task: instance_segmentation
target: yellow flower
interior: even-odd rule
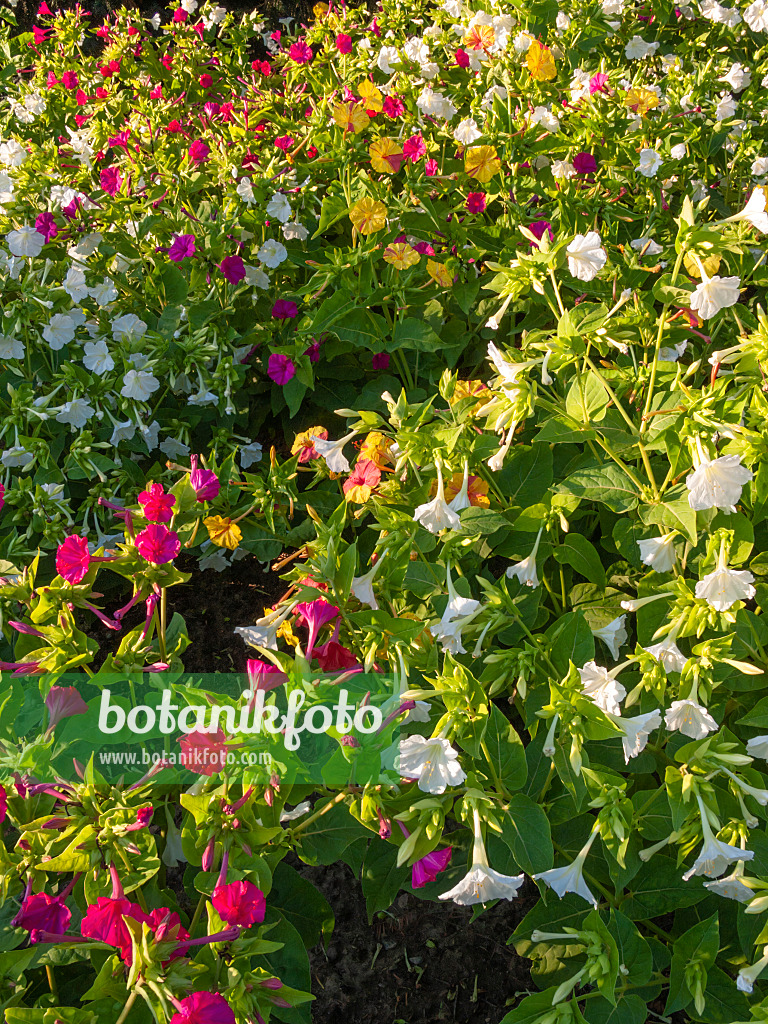
[[[366,437],[361,445],[359,458],[362,460],[370,460],[380,469],[384,469],[391,460],[389,455],[389,451],[393,441],[380,432],[376,431],[372,431]]]
[[[405,159],[403,152],[399,145],[390,138],[380,138],[373,142],[369,149],[369,153],[373,169],[381,173],[393,174],[399,171]]]
[[[624,103],[636,113],[644,115],[650,110],[659,106],[659,99],[656,93],[649,89],[642,87],[633,87],[628,90]]]
[[[350,132],[356,134],[364,130],[370,122],[370,119],[364,108],[358,104],[350,102],[337,103],[333,109],[332,114],[334,122],[346,132]]]
[[[483,183],[489,182],[493,176],[501,170],[501,162],[494,146],[470,147],[465,154],[465,173]]]
[[[360,234],[366,235],[379,230],[385,226],[387,214],[387,209],[384,204],[369,197],[364,197],[355,204],[349,211],[349,216],[354,226]]]
[[[327,4],[323,3],[316,3],[313,7],[313,13],[317,21],[321,22],[326,14],[328,13],[329,8]]]
[[[358,92],[360,93],[362,104],[366,111],[369,110],[380,113],[383,109],[383,96],[377,87],[368,79],[363,79],[358,86]]]
[[[492,25],[474,25],[463,38],[463,42],[470,48],[476,50],[488,50],[494,45],[495,39],[495,32]]]
[[[457,380],[453,393],[450,399],[450,404],[452,405],[468,397],[473,396],[477,399],[476,404],[471,407],[470,414],[474,415],[486,404],[491,400],[493,396],[490,390],[482,380]]]
[[[298,646],[299,639],[293,632],[290,622],[286,619],[278,628],[276,632],[276,636],[283,638],[287,643],[294,647]]]
[[[526,63],[532,78],[536,81],[548,81],[556,78],[556,66],[551,50],[536,40],[534,40],[528,50]]]
[[[442,287],[448,287],[452,285],[453,281],[453,276],[447,268],[442,264],[434,260],[427,260],[427,271],[429,275],[435,283]]]
[[[721,257],[717,254],[712,254],[706,257],[699,256],[699,259],[707,275],[711,277],[718,273],[721,262]],[[698,279],[702,276],[698,264],[691,254],[686,253],[683,260],[685,268],[691,277]]]
[[[383,259],[398,270],[404,270],[418,263],[420,259],[419,253],[407,243],[401,242],[391,244],[385,249]]]
[[[242,538],[240,527],[230,519],[216,515],[207,517],[203,521],[208,531],[209,537],[212,543],[218,546],[233,550],[237,548]]]

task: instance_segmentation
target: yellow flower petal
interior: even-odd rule
[[[334,122],[346,132],[357,134],[364,130],[370,122],[367,112],[361,105],[351,102],[343,102],[337,104],[333,109],[332,114]]]
[[[217,515],[207,517],[203,521],[208,531],[209,537],[212,543],[218,546],[233,550],[237,548],[242,538],[242,533],[238,525],[229,519]]]
[[[383,110],[383,95],[369,79],[363,79],[358,86],[358,91],[361,97],[363,107],[367,110],[371,110],[375,112],[379,112]]]
[[[399,270],[403,270],[415,265],[420,261],[420,254],[408,244],[403,242],[390,244],[385,250],[383,256],[384,260]]]
[[[353,224],[360,234],[366,235],[379,230],[385,226],[387,214],[387,209],[384,204],[369,197],[364,197],[355,204],[349,211],[349,216]]]
[[[399,171],[405,159],[404,154],[400,146],[393,140],[385,137],[375,140],[369,149],[372,166],[375,171],[382,173],[393,174]]]
[[[625,99],[625,105],[629,107],[637,114],[644,115],[650,110],[659,106],[659,99],[656,93],[649,89],[642,87],[633,87],[628,90]]]
[[[526,63],[532,78],[536,81],[548,81],[556,78],[556,65],[551,50],[534,39],[528,50]]]
[[[441,287],[450,287],[453,283],[453,276],[445,265],[431,259],[427,261],[427,271],[430,277]]]
[[[494,146],[469,147],[465,154],[465,172],[471,177],[482,183],[488,183],[493,176],[501,170],[501,162]]]

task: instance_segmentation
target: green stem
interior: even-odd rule
[[[116,1022],[116,1024],[124,1024],[124,1022],[128,1016],[136,999],[137,991],[134,989],[130,994],[126,1003],[121,1013]]]
[[[670,307],[671,303],[666,303],[662,310],[655,344],[654,355],[652,364],[647,396],[642,418],[643,425],[644,424],[650,412],[655,384],[658,360],[667,314]],[[683,260],[683,251],[678,254],[673,271],[670,285],[674,286],[678,274]]]
[[[347,794],[346,790],[342,790],[320,810],[291,830],[295,834],[302,831],[312,824],[322,816],[334,806],[341,802],[345,798]]]

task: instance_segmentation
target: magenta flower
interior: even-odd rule
[[[209,74],[205,73],[200,75],[199,79],[199,83],[202,88],[206,89],[210,88],[213,84],[213,77]]]
[[[272,381],[282,386],[286,384],[295,376],[296,370],[295,364],[287,355],[280,353],[273,353],[269,356],[267,371],[268,375]]]
[[[180,262],[186,258],[192,257],[196,251],[195,239],[195,235],[174,235],[173,241],[168,251],[169,259],[174,262]]]
[[[254,884],[248,881],[236,881],[218,886],[212,892],[212,903],[222,920],[229,924],[247,928],[254,924],[263,922],[266,910],[266,900],[263,892]]]
[[[303,602],[296,605],[295,612],[298,617],[296,621],[296,627],[307,626],[309,630],[306,652],[306,658],[311,659],[314,644],[321,627],[332,621],[339,615],[339,608],[331,604],[323,598],[319,598],[310,602]]]
[[[14,919],[14,925],[30,932],[30,942],[35,943],[41,940],[40,931],[64,934],[69,926],[71,919],[71,913],[66,906],[62,897],[54,897],[43,892],[30,895],[22,902],[21,909]]]
[[[292,148],[295,142],[294,136],[286,135],[287,136],[276,137],[273,144],[279,149],[286,152]]]
[[[195,992],[176,1003],[178,1010],[171,1018],[168,1024],[235,1024],[236,1019],[233,1010],[222,996],[216,993],[208,992]]]
[[[62,76],[62,84],[69,90],[78,88],[79,83],[78,78],[76,73],[72,71],[65,71]]]
[[[314,342],[305,350],[304,354],[308,356],[311,363],[315,363],[319,361],[320,357],[320,342]]]
[[[313,56],[313,52],[310,46],[304,40],[299,40],[291,45],[289,49],[289,56],[291,60],[298,64],[305,64],[310,62]]]
[[[588,175],[594,173],[597,169],[597,162],[592,154],[583,151],[577,154],[573,160],[573,166],[577,174],[582,175]]]
[[[70,535],[58,547],[56,557],[56,568],[59,575],[67,582],[73,585],[79,584],[88,572],[91,557],[88,548],[87,538],[76,535]]]
[[[254,693],[261,690],[267,692],[280,686],[287,680],[288,676],[274,665],[259,659],[247,659],[247,671],[249,686]]]
[[[551,223],[545,220],[542,220],[531,223],[528,228],[535,236],[539,240],[542,238],[545,232],[549,235],[550,242],[554,240],[554,235]],[[529,243],[532,245],[535,243]]]
[[[180,7],[175,10],[173,16],[173,21],[176,23],[182,23],[186,22],[188,15],[184,9]]]
[[[194,490],[196,495],[196,500],[200,502],[211,500],[219,494],[220,486],[217,476],[213,471],[204,468],[202,469],[198,467],[198,456],[193,454],[191,457],[191,464],[190,483]]]
[[[118,168],[114,166],[110,166],[101,170],[100,175],[100,183],[103,190],[110,196],[115,196],[120,189],[122,181],[122,176]]]
[[[150,524],[136,536],[136,547],[140,555],[149,562],[158,565],[170,562],[178,555],[181,545],[180,539],[176,533],[170,530],[163,524]]]
[[[325,644],[315,646],[313,653],[321,670],[327,672],[347,670],[359,665],[354,653],[334,639],[330,639]]]
[[[125,898],[98,897],[96,903],[89,905],[87,912],[81,923],[81,933],[84,937],[95,939],[120,948],[124,959],[130,954],[132,946],[130,932],[123,918],[127,916],[141,922],[148,921],[147,917],[138,905]]]
[[[39,233],[44,236],[46,243],[58,235],[58,229],[53,214],[49,212],[41,213],[36,219],[35,224],[35,230]]]
[[[274,303],[271,313],[273,318],[283,320],[295,318],[298,314],[297,304],[292,301],[280,299]]]
[[[428,159],[425,163],[425,174],[428,176],[436,176],[439,172],[439,168],[436,159]]]
[[[374,354],[372,358],[372,368],[375,370],[386,370],[390,364],[390,354],[383,352]]]
[[[395,119],[403,115],[405,111],[405,107],[403,102],[399,96],[394,95],[390,95],[385,98],[382,109],[385,116],[391,119]]]
[[[49,730],[54,728],[60,721],[68,717],[84,714],[88,711],[88,706],[75,687],[67,687],[53,686],[44,700],[49,713]],[[58,929],[49,928],[50,932]]]
[[[417,133],[407,139],[403,145],[403,152],[405,157],[415,162],[425,156],[427,151],[425,142],[422,136]]]
[[[466,200],[465,207],[468,212],[475,214],[482,213],[486,207],[486,197],[484,193],[480,192],[469,192]]]
[[[151,522],[167,523],[173,518],[173,507],[176,503],[176,498],[172,495],[166,494],[161,483],[151,482],[147,489],[139,494],[138,501],[142,507],[145,518]]]
[[[246,275],[243,260],[238,256],[226,256],[218,266],[226,280],[233,284],[237,284],[244,279]]]
[[[196,164],[201,164],[207,159],[211,151],[209,146],[201,140],[196,140],[189,145],[188,153],[190,160]]]
[[[415,862],[412,867],[412,888],[420,888],[436,880],[438,874],[447,868],[452,856],[452,848],[449,846],[440,850],[436,850]]]
[[[589,84],[590,95],[600,92],[608,92],[608,83],[609,79],[607,74],[599,72],[591,77]]]
[[[341,54],[349,54],[352,49],[352,37],[343,33],[338,33],[335,42],[337,50]]]

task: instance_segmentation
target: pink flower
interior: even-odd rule
[[[255,692],[260,691],[267,692],[280,686],[287,680],[287,675],[271,663],[265,662],[259,659],[247,659],[247,671],[250,690]]]
[[[467,198],[465,205],[468,212],[475,214],[482,213],[486,207],[486,197],[484,193],[480,192],[469,192]]]
[[[299,40],[291,45],[289,49],[289,58],[298,64],[305,64],[310,62],[313,56],[313,51],[304,40]]]
[[[311,602],[303,602],[296,605],[295,610],[297,627],[308,626],[309,634],[306,649],[306,655],[307,659],[311,658],[315,640],[321,627],[332,621],[339,615],[339,608],[331,604],[323,598],[319,598]]]
[[[415,162],[425,156],[427,151],[425,142],[423,138],[420,134],[415,134],[407,139],[403,145],[403,152],[405,157]]]
[[[76,73],[72,71],[65,71],[62,76],[62,84],[69,90],[77,88],[79,83],[78,78]]]
[[[295,364],[287,355],[280,353],[273,353],[269,356],[267,371],[269,377],[276,383],[282,386],[286,384],[295,376],[296,370]]]
[[[456,50],[455,60],[457,65],[465,70],[469,66],[470,60],[469,56],[466,51],[461,48]]]
[[[168,1024],[235,1024],[236,1019],[233,1010],[222,996],[216,993],[208,992],[196,992],[177,1002],[178,1010],[171,1018]]]
[[[147,916],[138,905],[125,898],[112,899],[107,897],[98,897],[96,903],[89,906],[86,914],[81,923],[81,932],[84,937],[95,939],[120,948],[124,961],[130,954],[132,946],[130,932],[123,918],[127,916],[141,922],[148,921]]]
[[[64,580],[72,585],[79,584],[88,572],[91,557],[89,552],[87,538],[76,535],[70,535],[58,547],[56,557],[56,568],[58,573]]]
[[[381,472],[379,468],[372,460],[366,459],[360,459],[351,473],[343,485],[343,492],[346,494],[354,488],[360,486],[366,486],[372,489],[376,487],[381,481]]]
[[[71,919],[71,913],[61,897],[54,897],[43,892],[30,895],[22,902],[21,909],[14,919],[14,925],[30,932],[30,942],[35,943],[41,939],[37,933],[44,931],[60,934],[64,934],[69,926]]]
[[[320,342],[314,342],[305,350],[304,354],[308,356],[311,363],[315,363],[319,361],[320,357]]]
[[[439,168],[436,159],[429,159],[425,161],[425,174],[428,176],[436,176],[439,172]]]
[[[53,214],[49,212],[45,212],[37,216],[35,223],[35,230],[44,236],[46,243],[58,235],[58,229]]]
[[[353,652],[335,640],[331,639],[324,644],[315,647],[313,653],[321,670],[325,672],[338,671],[353,668],[359,664]]]
[[[176,533],[170,530],[163,524],[150,524],[136,536],[136,547],[140,555],[149,562],[158,565],[170,562],[178,555],[181,545],[180,539]]]
[[[58,722],[68,717],[84,714],[88,711],[88,706],[75,687],[67,687],[53,686],[44,700],[49,713],[49,721],[48,726],[49,730],[54,728]],[[57,931],[52,928],[46,930]]]
[[[189,147],[188,152],[190,160],[196,164],[201,164],[207,159],[211,151],[209,146],[201,140],[194,140]]]
[[[385,98],[382,109],[384,114],[392,120],[403,115],[405,111],[405,107],[400,97],[395,95],[390,95]]]
[[[276,137],[273,144],[279,149],[287,152],[293,147],[295,140],[293,136],[287,135],[286,136]]]
[[[282,320],[295,318],[298,314],[297,304],[292,301],[279,299],[274,303],[271,313],[273,318]]]
[[[186,11],[182,8],[179,8],[174,11],[173,18],[174,23],[182,23],[186,22],[188,16]]]
[[[598,72],[590,78],[589,86],[590,94],[594,94],[598,92],[608,92],[608,75],[602,72]]]
[[[412,867],[412,888],[420,888],[436,880],[437,875],[446,869],[451,859],[453,849],[449,846],[440,850],[436,850],[415,862]]]
[[[528,227],[531,232],[540,240],[543,236],[545,232],[548,233],[550,241],[554,240],[554,235],[551,223],[545,220],[542,220],[531,223]],[[532,246],[535,243],[531,243]]]
[[[195,236],[191,235],[174,235],[173,241],[168,251],[168,256],[171,261],[176,262],[180,262],[186,258],[192,257],[196,251]]]
[[[41,29],[37,26],[33,26],[33,31],[34,45],[38,46],[45,42],[51,29]]]
[[[573,160],[573,166],[577,174],[582,175],[588,175],[594,173],[597,169],[597,163],[593,155],[587,152],[582,151],[575,156]]]
[[[254,924],[263,922],[266,910],[266,900],[263,892],[254,884],[248,881],[236,881],[218,886],[212,892],[212,902],[215,909],[223,921],[230,925],[236,925],[247,928]]]
[[[271,72],[271,64],[267,61],[254,60],[251,65],[252,69],[256,72],[267,77]]]
[[[165,493],[162,484],[151,482],[147,489],[139,494],[138,501],[142,507],[145,518],[151,522],[168,523],[173,515],[173,507],[176,503],[176,498],[172,495]]]
[[[53,88],[56,84],[60,84],[60,79],[57,78],[54,72],[49,71],[47,77],[47,88],[49,89]]]
[[[382,352],[374,354],[372,358],[372,368],[375,370],[386,370],[390,364],[390,354]]]
[[[227,752],[225,742],[226,738],[224,732],[219,728],[216,733],[193,732],[185,735],[179,741],[181,748],[180,760],[185,768],[203,775],[211,776],[225,768]]]
[[[89,97],[82,89],[78,88],[76,95],[76,101],[78,106],[82,106],[86,105],[89,101]]]
[[[209,89],[213,84],[213,77],[209,74],[205,73],[200,75],[199,80],[200,86],[204,89]]]
[[[195,455],[191,455],[191,464],[190,483],[195,491],[197,501],[200,502],[211,500],[219,494],[220,486],[217,476],[213,471],[203,468],[198,467],[199,456]]]
[[[352,37],[343,33],[337,34],[335,42],[338,52],[342,54],[349,54],[352,49]]]
[[[0,822],[3,822],[5,820],[7,813],[7,794],[4,787],[0,785]]]
[[[243,261],[240,256],[226,256],[218,266],[226,280],[233,284],[237,284],[245,278],[245,269]]]
[[[111,166],[101,170],[100,175],[100,183],[103,190],[110,196],[115,196],[120,189],[122,181],[122,175],[117,167]]]

